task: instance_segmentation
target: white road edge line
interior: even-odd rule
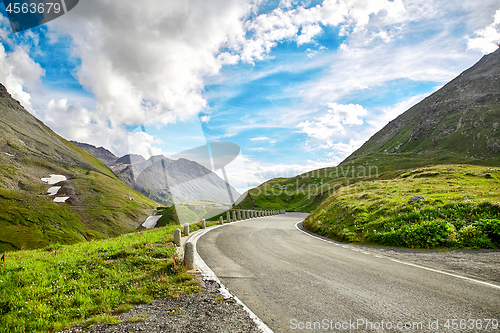
[[[426,270],[457,278],[473,282],[491,287],[495,288],[500,289],[500,286],[471,278],[466,277],[459,275],[438,270],[419,265],[406,262],[391,258],[386,257],[383,259],[387,259],[394,262]],[[338,244],[332,241],[326,240],[317,236],[311,234],[300,229],[298,226],[299,223],[303,222],[303,220],[295,224],[296,229],[305,234],[309,236],[320,240],[329,243],[333,244],[338,245]],[[345,248],[350,248],[345,246],[341,246]]]
[[[195,234],[186,241],[191,242],[194,248],[194,261],[195,265],[201,272],[204,279],[216,281],[220,286],[219,290],[224,297],[233,298],[238,304],[242,306],[244,310],[248,313],[250,317],[258,327],[263,333],[275,333],[236,296],[231,293],[221,282],[216,275],[208,266],[203,260],[197,251],[196,245],[199,238],[204,235],[208,232],[217,228],[236,223],[247,221],[246,219],[242,221],[237,221],[220,225],[214,226],[208,229],[203,230]]]

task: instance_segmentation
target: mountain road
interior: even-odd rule
[[[496,282],[476,279],[394,259],[363,247],[332,241],[326,241],[301,231],[296,225],[308,215],[300,213],[286,213],[288,214],[251,219],[212,230],[201,237],[197,243],[197,251],[206,264],[213,270],[223,284],[275,332],[433,332],[470,331],[500,332],[500,285]]]

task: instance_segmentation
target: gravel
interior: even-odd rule
[[[130,311],[117,316],[123,323],[117,325],[97,324],[87,330],[81,327],[75,327],[60,333],[90,332],[95,333],[118,333],[141,332],[156,333],[163,332],[239,332],[246,333],[261,332],[245,310],[231,298],[224,299],[219,292],[219,285],[216,281],[205,280],[200,283],[205,288],[202,292],[181,296],[177,298],[155,300],[147,304],[138,305]]]

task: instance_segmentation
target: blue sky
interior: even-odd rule
[[[136,1],[128,0],[114,1],[82,0],[75,8],[65,15],[40,27],[13,34],[3,6],[0,24],[0,80],[27,109],[65,138],[106,147],[118,155],[132,153],[171,155],[209,141],[224,141],[239,144],[242,154],[227,170],[230,181],[240,192],[274,177],[291,176],[317,168],[336,165],[387,123],[479,60],[482,55],[494,51],[500,41],[500,6],[497,1],[483,1],[479,7],[476,1],[384,0],[364,1],[360,0],[310,1],[215,0],[209,2],[144,0],[139,9]]]

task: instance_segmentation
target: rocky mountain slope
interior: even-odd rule
[[[92,145],[75,141],[69,141],[72,143],[81,148],[87,152],[91,155],[97,158],[102,161],[105,165],[109,166],[115,164],[115,163],[118,159],[118,157],[116,156],[111,152],[103,147],[98,148]]]
[[[383,153],[394,154],[409,153],[421,155],[429,154],[434,152],[443,155],[469,157],[500,163],[500,48],[495,52],[485,56],[476,64],[440,89],[392,121],[368,140],[365,144],[346,159],[344,163],[375,153]]]
[[[437,91],[399,116],[374,135],[362,146],[336,167],[315,170],[290,178],[273,179],[251,190],[240,206],[245,208],[256,207],[302,211],[312,211],[337,190],[344,186],[365,181],[390,179],[402,173],[398,170],[403,170],[438,164],[466,164],[492,166],[500,166],[500,49],[493,53],[485,56],[479,62]]]
[[[230,204],[226,182],[213,172],[202,165],[184,158],[170,159],[163,156],[153,156],[147,160],[140,155],[132,154],[125,155],[110,162],[106,162],[107,154],[104,159],[100,158],[102,150],[109,151],[103,148],[98,148],[88,144],[76,143],[91,154],[105,162],[111,169],[123,182],[152,199],[167,206],[176,204],[203,201],[209,201]],[[234,200],[241,196],[234,188],[230,187]]]
[[[68,244],[98,238],[106,238],[137,229],[157,206],[155,202],[130,188],[120,181],[106,165],[73,144],[60,137],[29,113],[15,100],[9,94],[4,86],[0,84],[0,251],[27,248],[39,248],[54,243]],[[50,177],[50,175],[61,175],[66,179],[50,185],[40,179]],[[63,202],[53,202],[56,197]],[[50,187],[53,195],[49,195]]]

